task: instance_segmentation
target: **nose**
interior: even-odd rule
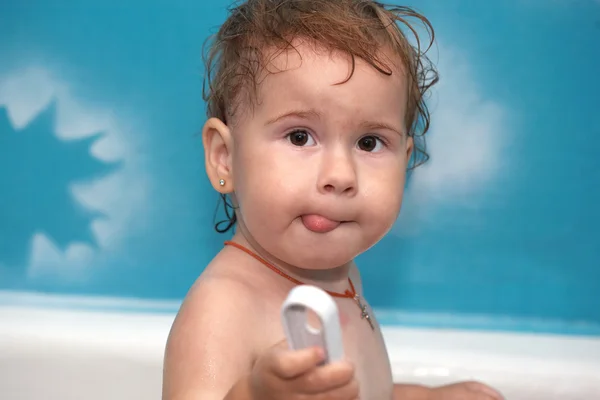
[[[321,163],[318,180],[318,190],[324,194],[329,193],[353,197],[357,191],[357,174],[356,167],[351,155],[346,152],[340,150],[335,152],[328,152],[324,154]]]

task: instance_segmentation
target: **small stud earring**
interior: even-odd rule
[[[219,185],[222,186],[226,185],[225,184],[225,180],[224,179],[220,179],[219,181]]]

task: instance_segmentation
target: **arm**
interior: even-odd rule
[[[254,343],[251,327],[257,324],[251,320],[257,315],[248,296],[249,288],[238,283],[213,279],[196,285],[187,296],[173,324],[166,346],[163,376],[163,400],[189,400],[193,399],[218,400],[250,399],[248,380],[245,376],[249,373],[253,362],[252,351]]]
[[[414,385],[394,385],[393,400],[502,400],[505,398],[498,391],[484,384],[474,381],[469,381],[465,382],[460,382],[443,386],[428,388],[424,386]]]
[[[252,400],[252,396],[250,388],[250,381],[249,376],[246,376],[241,379],[237,381],[237,382],[227,394],[223,400]]]
[[[393,394],[393,400],[429,400],[431,395],[431,389],[427,387],[419,385],[401,384],[395,384]]]

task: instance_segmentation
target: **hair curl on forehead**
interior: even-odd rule
[[[388,5],[369,0],[246,0],[232,6],[228,17],[216,34],[207,41],[208,49],[205,53],[205,77],[203,93],[207,106],[207,117],[216,117],[226,122],[238,111],[240,105],[251,108],[255,105],[260,78],[272,58],[284,51],[294,50],[293,39],[299,39],[313,43],[328,50],[341,52],[350,56],[352,67],[347,80],[353,76],[356,57],[362,59],[382,74],[390,75],[398,70],[384,54],[385,49],[402,62],[401,68],[408,82],[408,102],[405,116],[406,130],[416,143],[412,163],[413,168],[428,160],[424,137],[430,126],[430,115],[425,101],[426,93],[438,80],[437,71],[425,54],[434,42],[434,31],[428,19],[409,7]],[[414,22],[423,26],[429,39],[424,46]],[[410,44],[407,34],[414,39],[414,44]]]

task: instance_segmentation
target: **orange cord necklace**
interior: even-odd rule
[[[361,311],[361,318],[366,319],[374,331],[374,326],[366,306],[361,301],[360,297],[356,292],[355,288],[350,278],[347,278],[351,289],[347,289],[344,293],[339,293],[328,291],[325,292],[334,297],[354,299]],[[290,276],[249,249],[233,241],[225,241],[224,244],[232,246],[243,251],[276,273],[294,283],[298,285],[303,285],[304,283]]]

